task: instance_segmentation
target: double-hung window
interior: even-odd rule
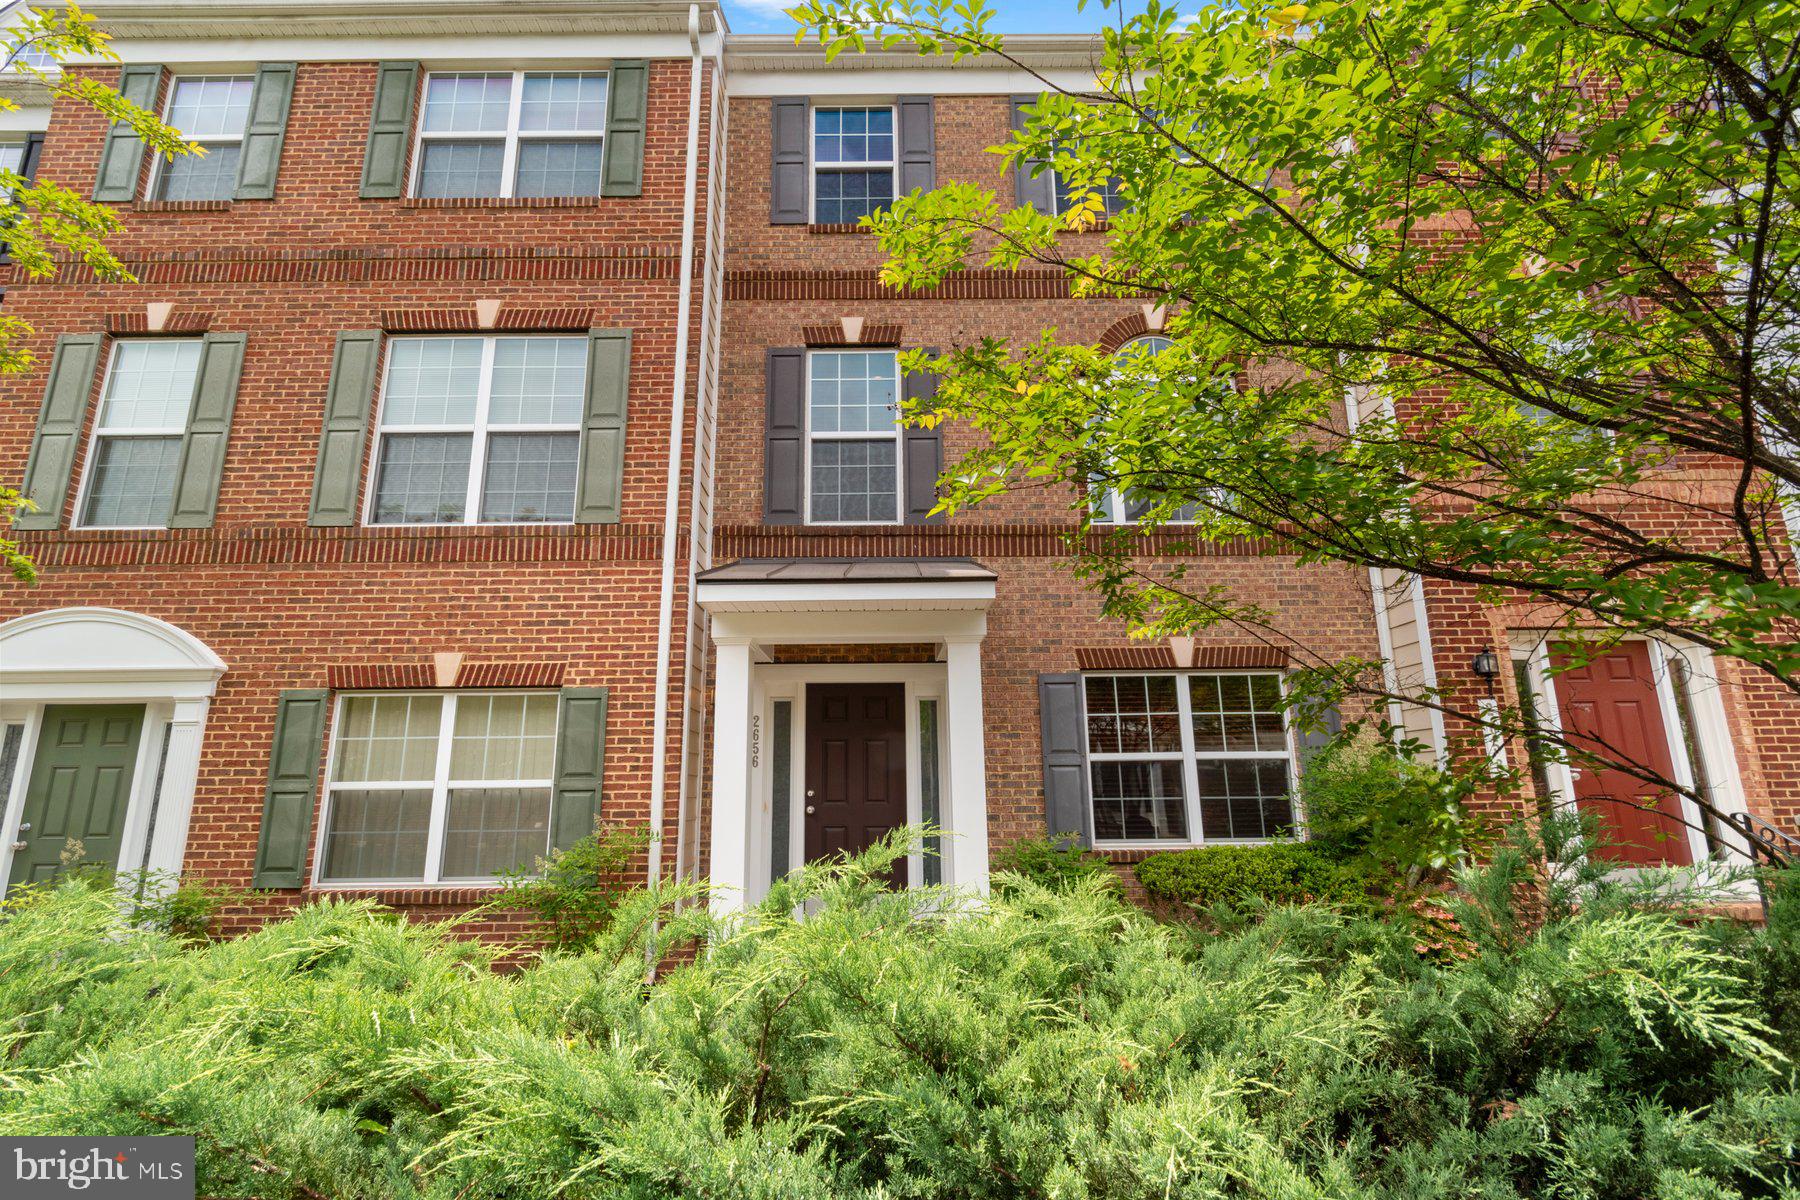
[[[891,351],[814,351],[808,355],[807,406],[808,438],[808,520],[812,523],[894,523],[898,521],[901,436],[898,405],[899,379],[896,352]]]
[[[1129,489],[1111,485],[1104,479],[1094,481],[1091,491],[1095,522],[1102,524],[1137,523],[1156,506],[1153,497],[1135,494]],[[1133,339],[1120,348],[1115,356],[1125,363],[1124,370],[1142,369],[1145,360],[1172,347],[1172,340],[1164,336],[1152,334]],[[1192,522],[1197,512],[1196,505],[1182,505],[1164,520],[1165,524]]]
[[[324,883],[424,883],[484,881],[530,867],[548,853],[557,709],[555,693],[350,693],[339,698],[317,878]]]
[[[1263,840],[1293,832],[1293,764],[1278,675],[1271,673],[1196,673],[1180,674],[1088,675],[1084,681],[1088,755],[1096,841],[1119,843],[1189,843]]]
[[[821,224],[850,224],[890,206],[895,198],[895,114],[892,106],[815,108],[813,114],[814,222]]]
[[[568,522],[574,518],[581,421],[585,402],[588,341],[583,337],[526,336],[518,337],[396,337],[389,344],[378,434],[377,463],[368,519],[375,524],[428,524]]]
[[[604,72],[521,72],[435,73],[427,78],[420,131],[414,194],[429,198],[591,197],[600,195],[608,77]]]
[[[1120,188],[1120,181],[1116,178],[1109,178],[1098,188],[1076,188],[1070,185],[1061,171],[1053,171],[1055,215],[1060,215],[1066,212],[1091,191],[1097,191],[1102,198],[1105,215],[1109,217],[1118,215],[1125,207]]]
[[[231,200],[236,191],[239,163],[252,100],[254,76],[177,76],[170,85],[165,122],[180,132],[186,140],[199,144],[206,153],[158,157],[151,195],[157,199],[171,201]]]
[[[134,528],[166,526],[169,519],[177,470],[203,348],[201,339],[118,341],[113,346],[87,464],[80,522],[85,527]]]

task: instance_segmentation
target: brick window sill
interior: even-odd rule
[[[169,212],[228,212],[232,210],[235,201],[229,200],[191,200],[183,201],[161,200],[137,200],[132,207],[134,212],[146,213]]]
[[[860,234],[873,235],[874,230],[855,223],[815,223],[807,225],[807,233],[815,235],[855,235]]]
[[[550,209],[599,207],[603,202],[603,197],[576,197],[407,197],[402,202],[402,206],[411,209]]]

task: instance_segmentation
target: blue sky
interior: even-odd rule
[[[1095,0],[1090,0],[1086,8],[1078,12],[1074,0],[989,0],[997,15],[993,27],[1000,32],[1094,32],[1111,16],[1116,20],[1117,8],[1105,9]],[[794,25],[781,11],[794,5],[795,0],[723,0],[730,28],[737,33],[792,33]]]

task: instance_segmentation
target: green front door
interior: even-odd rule
[[[117,863],[145,713],[144,706],[63,705],[46,707],[14,849],[9,886],[50,879],[68,862],[113,866]]]

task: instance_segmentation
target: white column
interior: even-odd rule
[[[750,884],[750,820],[749,735],[751,699],[751,640],[747,637],[721,636],[715,632],[716,660],[713,765],[711,804],[710,880],[713,886],[712,911],[723,915],[743,908]]]
[[[145,869],[166,879],[179,875],[183,866],[196,784],[207,704],[205,699],[176,700],[170,721],[167,746],[162,765],[161,789],[155,800],[154,824],[148,832],[148,843],[144,860]],[[154,788],[155,774],[153,769],[149,780]]]
[[[986,801],[985,738],[979,635],[945,638],[947,663],[946,711],[943,726],[947,744],[948,788],[946,861],[948,882],[960,889],[985,894],[988,889],[988,819]]]

